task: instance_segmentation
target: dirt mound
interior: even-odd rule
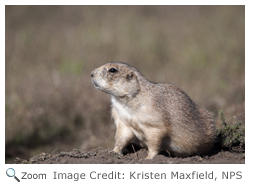
[[[63,152],[51,154],[47,153],[42,153],[27,160],[16,158],[15,163],[30,164],[91,164],[245,164],[245,153],[238,153],[226,151],[220,151],[209,155],[185,157],[186,158],[171,157],[161,154],[158,155],[151,160],[143,160],[147,155],[147,150],[143,149],[123,155],[115,154],[117,153],[110,152],[110,150],[98,148],[99,149],[93,149],[89,151],[82,151],[75,149],[69,152]]]

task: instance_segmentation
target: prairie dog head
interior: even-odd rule
[[[91,80],[95,87],[98,89],[116,97],[133,97],[138,93],[140,89],[139,82],[137,76],[137,70],[134,68],[126,64],[120,63],[107,63],[98,68],[93,70],[91,73]]]

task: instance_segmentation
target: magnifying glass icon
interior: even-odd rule
[[[10,177],[14,177],[19,183],[20,181],[15,175],[15,170],[12,168],[8,168],[6,172],[7,176]]]

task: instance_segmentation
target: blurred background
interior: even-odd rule
[[[114,144],[115,127],[110,115],[110,96],[94,88],[90,80],[90,72],[95,68],[109,61],[125,62],[136,67],[149,81],[171,83],[184,90],[199,106],[207,108],[217,116],[219,110],[223,110],[228,121],[239,120],[244,123],[245,107],[245,6],[240,6],[5,6],[5,68],[6,72],[5,87],[5,149],[6,163],[13,163],[16,157],[27,159],[42,152],[69,151],[75,148],[85,150],[100,147],[112,149]],[[221,123],[217,120],[217,127]]]

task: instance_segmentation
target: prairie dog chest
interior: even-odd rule
[[[146,129],[144,124],[143,126],[143,121],[144,123],[145,119],[143,119],[142,114],[143,112],[141,108],[136,111],[123,104],[114,98],[112,96],[112,101],[113,107],[116,111],[116,115],[115,121],[117,126],[117,120],[116,118],[119,118],[120,121],[124,123],[124,125],[131,129],[132,131],[138,139],[142,141],[144,138]]]
[[[138,113],[124,104],[119,101],[112,96],[112,98],[111,96],[112,105],[116,111],[117,112],[117,116],[121,119],[120,120],[127,124],[129,123],[133,123],[135,120],[137,124],[138,122],[138,118],[137,120],[138,114]]]

